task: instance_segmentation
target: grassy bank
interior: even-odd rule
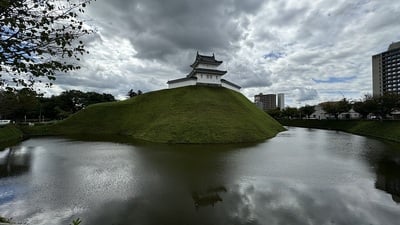
[[[18,128],[11,124],[10,125],[0,126],[0,148],[4,147],[5,146],[11,145],[23,139],[23,134]]]
[[[225,88],[199,87],[198,86],[187,87],[157,91],[138,96],[125,101],[97,104],[89,107],[54,125],[30,128],[26,131],[32,135],[49,135],[86,136],[113,136],[117,135],[147,141],[165,143],[231,143],[260,141],[274,136],[285,128],[267,114],[256,107],[243,95]]]
[[[331,120],[284,120],[280,121],[283,125],[289,126],[304,127],[312,128],[327,129],[343,131],[360,135],[373,137],[393,141],[400,142],[400,121],[353,121]]]

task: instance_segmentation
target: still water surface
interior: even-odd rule
[[[38,225],[43,224],[67,225],[77,216],[83,220],[82,225],[153,224],[343,224],[400,224],[400,146],[350,134],[332,131],[298,128],[290,128],[271,140],[256,145],[167,145],[139,144],[133,145],[99,142],[86,142],[57,138],[42,138],[28,140],[14,147],[0,151],[0,215],[13,218],[15,222]]]

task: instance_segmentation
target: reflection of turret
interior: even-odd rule
[[[375,183],[375,187],[378,189],[382,190],[392,195],[392,198],[394,202],[400,203],[400,158],[394,158],[390,159],[384,159],[379,162],[377,170],[377,178]]]
[[[31,160],[31,156],[30,151],[28,151],[24,148],[14,149],[12,148],[8,148],[0,152],[0,178],[5,177],[19,175],[28,171],[29,171]]]
[[[226,188],[222,186],[218,186],[220,187],[210,188],[203,192],[193,192],[192,195],[193,200],[196,208],[197,209],[200,207],[210,206],[208,205],[214,206],[217,202],[221,201],[222,203],[222,199],[218,193],[221,192],[227,192]]]

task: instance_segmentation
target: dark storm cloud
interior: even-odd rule
[[[311,105],[324,101],[336,100],[349,90],[356,91],[350,97],[355,98],[371,92],[371,56],[387,49],[389,43],[400,40],[400,23],[395,22],[400,11],[398,2],[390,0],[372,1],[368,0],[346,1],[279,0],[275,1],[259,0],[164,0],[97,0],[87,8],[88,23],[94,25],[98,33],[86,40],[91,54],[82,59],[82,70],[55,81],[63,87],[96,90],[107,90],[116,95],[123,95],[130,89],[156,90],[167,88],[166,81],[183,77],[189,73],[197,51],[209,55],[215,53],[217,59],[224,61],[220,68],[229,72],[223,77],[243,87],[242,92],[251,99],[255,93],[274,93],[285,92],[287,105],[296,104],[300,106],[304,101]],[[315,82],[312,80],[330,81],[355,76],[351,82]]]
[[[90,11],[93,16],[105,18],[110,18],[103,22],[109,26],[114,32],[108,31],[106,35],[115,35],[115,32],[120,33],[130,40],[135,48],[138,57],[148,59],[157,59],[166,60],[166,57],[178,53],[183,50],[191,50],[195,49],[206,52],[225,51],[234,48],[238,41],[242,39],[244,34],[244,30],[248,24],[242,17],[243,14],[251,14],[257,12],[260,8],[263,2],[262,0],[241,1],[237,0],[226,0],[222,1],[206,0],[199,1],[179,0],[175,0],[165,1],[161,0],[131,1],[117,0],[119,1],[108,1],[95,5]],[[123,28],[122,32],[119,28]]]

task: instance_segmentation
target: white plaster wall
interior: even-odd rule
[[[199,63],[201,64],[198,64],[196,68],[200,68],[211,69],[216,69],[219,67],[217,65],[213,65],[203,64]]]
[[[349,112],[339,114],[338,118],[341,119],[357,119],[361,118],[361,115],[353,110],[352,108]]]
[[[240,89],[237,88],[226,83],[222,82],[222,87],[224,87],[235,91],[240,92]]]
[[[197,75],[196,73],[197,81],[198,83],[202,83],[217,84],[221,84],[221,76],[216,75],[212,75],[202,74],[198,73]],[[208,76],[209,78],[206,77]]]
[[[169,89],[174,88],[182,87],[187,86],[196,85],[196,80],[188,80],[184,81],[175,83],[172,83],[168,84],[168,87]]]
[[[311,114],[309,118],[314,119],[319,119],[323,120],[327,119],[326,113],[322,108],[322,107],[318,105],[316,106],[315,107],[315,112],[312,114]]]

